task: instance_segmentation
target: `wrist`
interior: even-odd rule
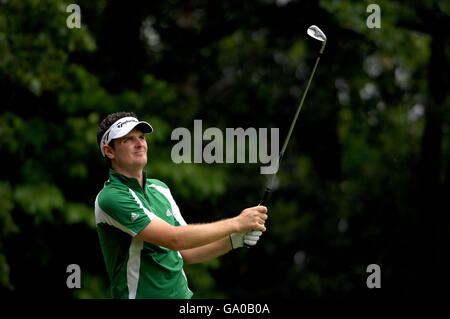
[[[230,234],[240,232],[239,222],[237,218],[239,217],[234,217],[229,219],[230,227]]]

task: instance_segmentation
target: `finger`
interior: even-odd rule
[[[252,239],[259,238],[262,234],[261,230],[260,232],[259,230],[257,234],[253,234],[250,232],[249,232],[244,235],[244,239],[247,238],[254,238]]]
[[[260,237],[261,236],[251,236],[247,235],[246,237],[245,235],[244,241],[247,240],[258,241]]]
[[[267,210],[268,211],[266,206],[263,206],[259,205],[254,208],[256,209],[260,212],[266,214],[267,214]]]
[[[257,206],[256,206],[248,208],[248,209],[253,210],[255,210],[261,213],[262,213],[266,214],[267,212],[267,208],[268,207],[259,205]]]
[[[266,231],[266,227],[264,225],[260,224],[259,224],[255,227],[256,230],[260,230],[260,231],[264,232]]]
[[[252,246],[256,245],[257,241],[258,240],[244,240],[244,243],[248,245]]]

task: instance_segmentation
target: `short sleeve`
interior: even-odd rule
[[[181,214],[181,212],[173,197],[169,188],[166,184],[159,180],[155,179],[150,179],[149,182],[150,187],[153,187],[162,194],[163,194],[170,204],[175,220],[175,225],[178,226],[183,226],[187,225],[187,224]]]
[[[99,195],[96,201],[96,223],[106,223],[120,229],[133,236],[134,236],[144,229],[151,221],[155,216],[147,209],[142,204],[142,203],[134,192],[130,188],[128,191],[122,190],[118,190]]]

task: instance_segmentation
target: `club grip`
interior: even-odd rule
[[[266,187],[263,197],[259,205],[264,206],[265,206],[268,200],[269,196],[271,192],[271,188],[267,187]]]
[[[266,188],[260,203],[258,204],[264,207],[267,202],[269,197],[269,196],[271,192],[271,188],[267,187]],[[244,247],[248,248],[252,247],[250,246],[245,243],[244,242]]]

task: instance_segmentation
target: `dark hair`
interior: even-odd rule
[[[102,138],[104,134],[110,127],[110,126],[118,120],[125,117],[132,117],[137,118],[136,114],[132,112],[125,112],[121,112],[113,113],[108,115],[106,118],[102,120],[98,127],[97,134],[97,143],[100,147],[100,143]],[[109,166],[111,167],[111,163],[110,159],[106,156],[106,160]],[[114,140],[112,140],[109,144],[113,149],[114,147]]]

